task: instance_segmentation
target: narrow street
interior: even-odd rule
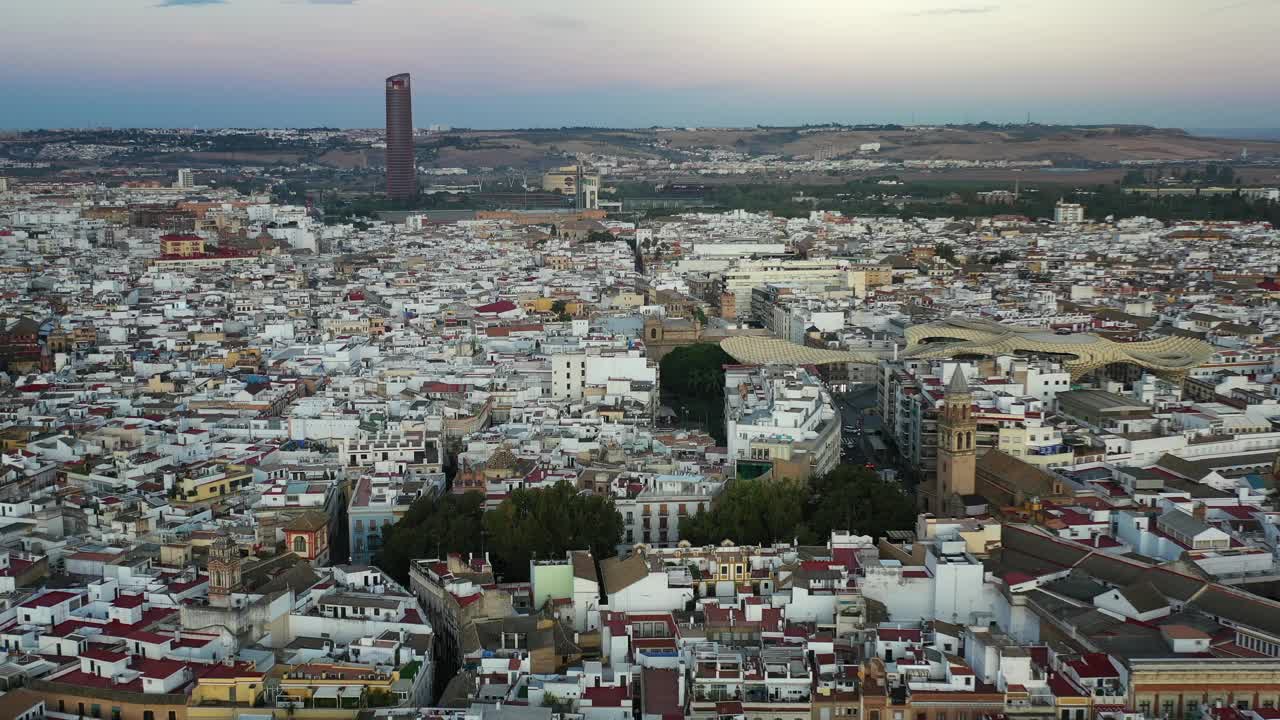
[[[877,386],[869,384],[855,385],[849,393],[833,393],[833,398],[842,416],[842,462],[846,464],[872,466],[876,470],[889,468],[897,471],[896,479],[908,493],[914,493],[915,475],[904,466],[896,453],[887,445],[882,418],[874,412],[877,404]]]

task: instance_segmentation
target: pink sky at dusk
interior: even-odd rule
[[[576,0],[448,2],[429,0],[109,0],[6,1],[0,33],[8,64],[0,82],[0,127],[100,124],[378,125],[382,76],[406,70],[414,75],[416,116],[422,121],[481,127],[581,124],[738,124],[839,121],[849,122],[1019,121],[1027,113],[1046,122],[1132,122],[1192,126],[1280,126],[1276,71],[1280,63],[1280,3],[1273,0],[1017,0],[693,0],[614,4]]]

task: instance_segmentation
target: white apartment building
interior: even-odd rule
[[[844,288],[850,287],[850,273],[846,262],[835,260],[789,260],[742,260],[723,274],[725,292],[734,294],[738,317],[749,317],[751,310],[751,290],[770,284],[783,285],[793,287],[808,287],[818,290],[833,286]]]
[[[1055,223],[1064,224],[1070,224],[1083,223],[1085,220],[1085,209],[1083,205],[1076,203],[1067,203],[1060,201],[1055,205],[1054,214],[1054,219]]]
[[[627,351],[620,353],[594,353],[590,352],[557,354],[552,356],[552,398],[558,400],[581,400],[584,396],[584,390],[590,386],[608,386],[611,380],[638,381],[657,384],[657,366],[637,351]]]
[[[624,530],[620,552],[637,543],[643,543],[652,547],[675,547],[679,540],[679,524],[682,518],[694,515],[701,510],[709,510],[711,504],[724,486],[724,481],[695,475],[659,475],[643,479],[638,483],[626,479],[615,488],[615,507],[623,518]]]
[[[1027,417],[1019,421],[1001,426],[998,431],[998,449],[1025,462],[1042,468],[1069,464],[1073,461],[1074,453],[1064,442],[1060,429],[1045,425],[1039,417]]]
[[[812,475],[822,475],[834,469],[839,461],[840,420],[831,397],[818,378],[802,368],[767,366],[728,369],[725,378],[726,410],[726,433],[729,458],[737,464],[790,465],[806,461]]]
[[[384,432],[361,433],[356,436],[342,439],[343,456],[348,467],[366,467],[384,464],[419,467],[430,472],[442,472],[442,457],[439,436],[419,431],[388,431]]]

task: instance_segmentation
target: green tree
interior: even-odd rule
[[[766,544],[778,541],[791,541],[797,528],[801,525],[808,492],[803,483],[791,481],[761,480],[740,480],[732,483],[717,499],[713,508],[682,519],[680,526],[680,537],[696,545],[717,544],[726,539],[730,539],[739,544]]]
[[[706,431],[720,442],[724,443],[724,365],[736,362],[716,344],[698,343],[692,345],[677,347],[662,358],[660,365],[660,382],[664,401],[676,409],[684,419],[702,423]]]
[[[907,529],[914,526],[916,515],[914,504],[898,484],[883,480],[871,470],[859,466],[841,465],[829,474],[814,479],[811,484],[811,494],[808,501],[806,518],[815,533],[820,537],[828,537],[833,530],[846,530],[881,537],[891,530]]]
[[[897,484],[884,481],[866,468],[843,465],[827,475],[811,479],[808,483],[788,480],[741,480],[733,482],[717,499],[713,508],[683,519],[680,526],[681,537],[696,545],[717,544],[725,539],[749,544],[798,541],[802,544],[821,543],[834,530],[844,530],[881,537],[891,530],[908,529],[914,525],[916,515],[913,502]]]
[[[482,493],[472,492],[420,499],[412,505],[404,517],[387,531],[375,563],[403,584],[407,584],[409,563],[415,559],[441,557],[449,552],[474,553],[488,552],[496,573],[506,580],[521,581],[528,579],[529,561],[534,558],[564,557],[566,551],[588,549],[598,558],[614,555],[622,536],[623,523],[610,498],[580,492],[571,484],[562,481],[549,489],[518,489],[492,511],[484,512],[485,497]]]
[[[611,498],[580,492],[570,483],[562,481],[547,489],[517,489],[493,511],[485,514],[484,527],[496,569],[502,568],[504,579],[527,579],[529,561],[536,558],[562,558],[567,551],[588,549],[598,558],[614,555],[622,536],[623,522]]]
[[[450,552],[481,552],[483,548],[483,493],[468,493],[421,498],[414,503],[403,518],[384,533],[382,545],[375,558],[375,564],[403,584],[407,585],[409,563],[415,559],[441,557]]]
[[[556,299],[551,306],[551,311],[557,320],[562,322],[567,321],[571,318],[567,310],[567,304],[565,300],[561,299]]]

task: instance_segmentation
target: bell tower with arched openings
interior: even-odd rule
[[[975,490],[976,464],[975,438],[976,432],[976,422],[972,415],[972,395],[961,367],[957,366],[953,372],[945,391],[944,406],[938,428],[938,458],[935,500],[937,507],[931,509],[937,513],[943,513],[955,496],[973,494]]]
[[[238,548],[232,537],[225,533],[217,537],[210,546],[209,557],[207,565],[210,585],[208,597],[210,605],[221,607],[230,607],[232,593],[240,588],[241,580],[241,560]]]

